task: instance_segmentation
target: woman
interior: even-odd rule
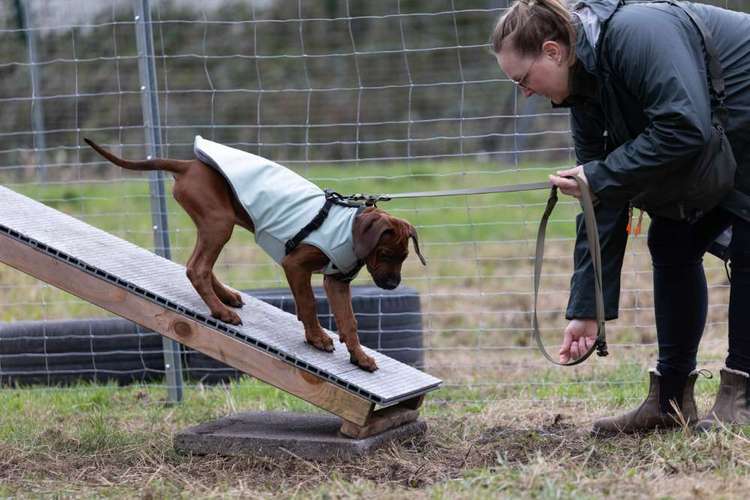
[[[492,34],[491,43],[499,65],[527,97],[536,94],[548,97],[554,105],[569,107],[578,166],[549,177],[565,195],[579,196],[577,184],[565,176],[578,176],[585,180],[595,198],[602,253],[604,287],[607,319],[617,318],[621,270],[631,203],[657,185],[667,187],[679,182],[707,149],[716,127],[719,105],[711,96],[716,84],[709,84],[701,32],[684,8],[703,22],[716,50],[726,88],[724,128],[738,165],[731,197],[720,193],[720,204],[708,210],[675,217],[652,212],[648,240],[653,269],[658,355],[656,370],[651,370],[649,395],[639,407],[623,415],[595,421],[595,433],[632,432],[677,425],[676,410],[692,423],[698,420],[693,394],[697,349],[707,319],[707,289],[701,258],[713,241],[730,226],[733,234],[729,250],[732,274],[729,310],[729,349],[715,405],[698,426],[707,430],[719,421],[730,424],[750,424],[750,174],[750,16],[704,5],[666,2],[633,3],[616,0],[583,0],[569,8],[560,0],[519,0],[503,15]],[[559,355],[562,362],[582,356],[596,338],[592,272],[583,225],[579,217],[574,271],[566,316],[569,321]],[[690,188],[709,192],[713,187],[698,185]]]

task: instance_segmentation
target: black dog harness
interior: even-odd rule
[[[290,254],[299,244],[313,232],[321,227],[328,216],[331,208],[334,205],[357,209],[356,217],[358,217],[367,206],[375,206],[375,203],[358,202],[343,196],[336,192],[329,189],[325,189],[325,202],[323,206],[311,221],[306,225],[293,237],[285,243],[285,249],[286,255]],[[346,273],[339,273],[331,276],[338,281],[350,282],[354,279],[364,265],[364,261],[358,258],[357,263],[353,269]]]

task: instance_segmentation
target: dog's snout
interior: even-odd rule
[[[400,283],[400,277],[390,277],[376,283],[379,287],[388,290],[392,290],[398,287]]]

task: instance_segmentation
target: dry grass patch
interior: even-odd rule
[[[706,435],[694,433],[688,429],[640,436],[620,436],[605,440],[590,437],[588,430],[593,419],[621,408],[589,401],[571,402],[555,398],[532,400],[498,400],[473,409],[459,403],[429,405],[426,418],[429,426],[426,436],[386,448],[362,460],[314,462],[290,456],[284,459],[206,457],[177,455],[171,447],[171,436],[192,419],[188,409],[164,408],[154,402],[144,402],[142,410],[123,416],[123,402],[101,410],[101,417],[87,413],[40,421],[38,434],[29,433],[28,439],[0,441],[0,495],[139,496],[152,498],[249,496],[254,498],[287,497],[346,498],[364,496],[383,498],[489,498],[497,495],[547,497],[628,497],[719,495],[738,497],[749,485],[750,444],[744,434],[726,431]],[[220,396],[207,401],[216,410],[227,411]],[[105,425],[97,430],[97,418]],[[28,418],[39,416],[32,410]],[[74,422],[83,419],[85,426]]]

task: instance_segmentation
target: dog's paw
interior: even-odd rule
[[[371,372],[378,370],[377,364],[373,358],[367,355],[362,351],[357,352],[350,352],[350,362],[356,365],[362,369]]]
[[[230,306],[236,308],[241,308],[246,304],[239,298],[235,299],[233,299],[226,302],[225,303]]]
[[[330,337],[321,331],[316,333],[310,334],[306,334],[306,342],[316,348],[323,351],[328,352],[333,352],[335,349],[333,341]]]
[[[229,298],[228,303],[231,307],[240,308],[244,305],[244,302],[241,297],[240,293],[236,292],[237,291],[232,291]]]
[[[241,297],[240,293],[230,289],[228,287],[224,287],[220,290],[217,290],[217,295],[223,304],[236,308],[240,308],[245,304]]]
[[[242,322],[238,314],[228,309],[224,309],[216,312],[212,312],[212,317],[229,324],[236,325],[242,325]]]

